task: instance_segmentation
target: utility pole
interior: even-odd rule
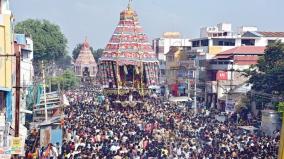
[[[192,60],[194,60],[194,100],[193,107],[195,111],[196,114],[197,112],[197,83],[198,69],[198,64],[197,57],[196,57]]]
[[[45,117],[45,118],[46,123],[48,118],[47,109],[47,102],[46,91],[46,87],[45,72],[45,67],[43,63],[43,60],[42,63],[42,70],[43,84],[44,98],[44,103]]]
[[[232,92],[233,78],[234,64],[234,60],[231,61],[232,63],[231,67],[232,66],[231,71],[231,75],[230,79],[231,77],[230,81],[230,85],[229,96],[229,100],[233,99],[232,98]]]
[[[15,89],[16,89],[15,111],[15,137],[19,137],[19,126],[20,122],[19,124],[20,112],[20,87],[21,89],[20,83],[20,79],[21,73],[20,69],[21,65],[21,61],[20,50],[16,50],[16,85]]]
[[[190,99],[190,89],[191,85],[190,82],[190,78],[188,78],[188,99]]]
[[[197,74],[198,70],[198,67],[196,63],[196,58],[195,60],[195,68],[194,83],[194,91],[195,89],[194,94],[194,106],[196,113],[197,111],[197,76],[198,72]]]

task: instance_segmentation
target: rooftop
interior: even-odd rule
[[[265,51],[265,48],[267,47],[261,46],[241,46],[237,47],[227,50],[216,55],[216,58],[228,58],[233,55],[263,55]]]
[[[260,31],[256,33],[260,34],[265,37],[284,37],[284,32],[268,32]]]

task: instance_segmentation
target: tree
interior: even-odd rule
[[[64,35],[61,31],[59,26],[50,22],[46,20],[39,20],[30,19],[23,21],[16,24],[15,28],[15,32],[18,33],[22,33],[31,36],[33,40],[34,46],[34,61],[37,62],[43,60],[47,61],[52,60],[65,56],[67,53],[66,49],[67,47],[67,40]]]
[[[72,54],[73,60],[76,60],[78,58],[80,51],[83,46],[83,44],[77,44],[77,46],[73,49]],[[93,47],[90,47],[90,49],[96,61],[98,62],[98,60],[101,56],[103,52],[103,49],[100,49],[94,50]]]
[[[49,80],[51,80],[51,84],[52,90],[57,90],[59,84],[60,88],[60,89],[64,90],[68,90],[73,88],[77,86],[78,86],[79,82],[80,82],[79,78],[76,77],[73,71],[69,70],[65,70],[63,74],[60,76],[50,78]]]
[[[276,42],[268,46],[267,47],[265,51],[265,55],[259,59],[258,64],[245,71],[245,75],[249,77],[250,77],[249,82],[249,83],[254,84],[253,85],[252,89],[256,91],[262,92],[270,94],[278,94],[283,97],[284,93],[284,44],[279,41]]]
[[[93,55],[96,61],[98,62],[99,58],[102,56],[104,49],[97,49],[97,51],[96,49],[94,53],[93,51]]]

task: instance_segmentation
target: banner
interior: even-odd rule
[[[20,137],[12,137],[11,142],[11,154],[16,154],[20,155],[24,154],[24,143],[22,138]]]
[[[228,112],[235,112],[235,101],[231,100],[227,100],[226,103],[225,111]]]
[[[223,71],[218,71],[216,75],[216,80],[228,80],[228,76],[227,72]]]
[[[193,70],[189,70],[188,72],[188,76],[190,79],[194,79],[194,71]]]
[[[10,159],[11,157],[11,150],[8,148],[0,148],[0,159]]]

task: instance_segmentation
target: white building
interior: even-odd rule
[[[201,38],[206,37],[221,37],[232,36],[233,32],[232,31],[232,25],[228,23],[220,23],[218,24],[216,25],[218,26],[214,26],[204,27],[200,29],[200,36]]]
[[[26,105],[26,97],[28,93],[28,88],[33,85],[34,72],[33,65],[33,40],[29,37],[24,34],[15,34],[14,40],[16,45],[19,46],[16,48],[20,48],[21,56],[21,78],[20,76],[21,82],[21,88],[22,86],[21,92],[20,111],[20,134],[25,137],[28,130],[24,127],[25,123],[25,117],[26,113],[32,113],[32,112],[27,110]]]
[[[195,39],[191,39],[192,45],[192,50],[197,50],[206,53],[206,59],[211,59],[217,54],[230,49],[240,46],[266,46],[271,43],[277,40],[281,40],[284,41],[284,32],[266,32],[258,31],[258,28],[256,27],[245,26],[239,27],[237,31],[233,31],[231,24],[225,23],[221,23],[216,26],[210,27],[204,27],[200,29],[200,37]]]
[[[164,83],[165,81],[164,77],[166,72],[165,69],[166,63],[165,65],[166,59],[166,54],[170,51],[170,47],[175,46],[183,47],[186,46],[191,46],[191,42],[189,38],[182,38],[180,33],[178,32],[165,32],[163,35],[163,37],[159,38],[153,40],[153,49],[157,56],[160,63],[160,71],[161,69],[160,75],[160,79],[161,79],[160,83]]]

